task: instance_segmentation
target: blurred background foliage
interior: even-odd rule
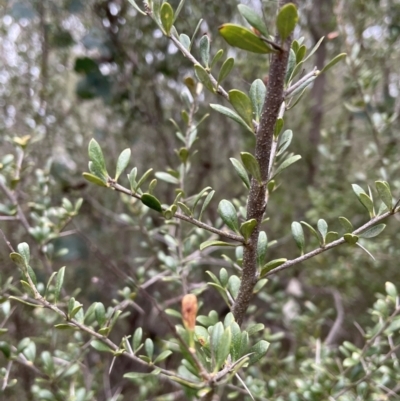
[[[61,204],[62,198],[85,200],[78,216],[63,229],[69,233],[47,243],[55,249],[51,262],[39,246],[36,251],[36,275],[45,277],[66,264],[66,292],[76,293],[85,305],[98,300],[108,305],[128,283],[120,271],[139,280],[165,270],[168,247],[154,234],[163,221],[122,196],[88,184],[80,174],[87,169],[87,145],[92,136],[101,144],[110,165],[124,148],[131,147],[133,163],[141,173],[152,167],[157,171],[179,164],[174,148],[180,148],[170,118],[181,121],[183,78],[194,75],[192,66],[163,35],[150,19],[139,15],[126,0],[3,0],[0,4],[0,157],[14,153],[13,137],[32,136],[21,171],[20,194],[23,209],[41,214],[39,209]],[[304,220],[313,225],[323,217],[334,231],[341,230],[337,216],[347,216],[357,228],[369,218],[352,192],[351,183],[357,183],[365,189],[379,179],[388,180],[396,197],[400,195],[400,95],[400,2],[395,0],[358,0],[340,1],[299,0],[300,22],[294,37],[303,37],[310,48],[324,35],[325,39],[306,67],[322,66],[339,52],[348,52],[348,59],[317,79],[300,104],[285,116],[285,127],[294,131],[293,149],[304,158],[283,174],[278,188],[271,196],[265,226],[269,241],[276,240],[268,258],[294,258],[299,254],[290,232],[290,222]],[[341,246],[272,278],[252,303],[248,319],[264,323],[271,333],[278,333],[262,368],[252,372],[262,395],[275,379],[291,387],[302,363],[313,357],[316,344],[331,334],[330,343],[334,345],[346,340],[361,345],[362,336],[356,326],[372,325],[369,310],[377,292],[383,292],[385,281],[400,283],[399,216],[395,216],[375,242],[363,240],[376,262],[360,249]],[[254,140],[243,129],[207,106],[216,99],[209,93],[202,94],[199,114],[210,113],[210,117],[199,127],[198,153],[193,156],[187,191],[193,194],[209,184],[217,193],[205,217],[214,223],[219,199],[234,198],[244,204],[244,190],[228,160],[254,148]],[[218,26],[225,22],[240,22],[236,1],[188,1],[176,23],[177,30],[191,35],[198,20],[203,17],[199,36],[209,34],[214,54],[219,48],[236,57],[234,71],[223,85],[247,91],[255,78],[262,78],[267,85],[267,58],[228,48],[218,35]],[[152,378],[142,383],[120,379],[125,372],[139,368],[122,359],[117,361],[110,377],[107,372],[111,357],[101,358],[98,353],[86,351],[83,361],[85,386],[94,392],[86,399],[109,400],[118,392],[127,399],[148,400],[173,389]],[[37,346],[67,343],[69,334],[53,334],[51,317],[43,313],[38,318],[30,308],[18,305],[7,320],[8,336],[17,342],[26,337],[37,338]],[[146,335],[159,343],[168,330],[148,300],[139,294],[128,308],[130,315],[115,327],[116,339],[142,325]],[[7,400],[40,400],[33,388],[35,372],[20,365],[13,367],[12,376],[18,378],[19,385],[6,390]],[[183,289],[160,280],[147,289],[165,307],[178,309]],[[211,260],[193,265],[189,275],[194,289],[203,286],[207,279],[206,270],[218,272],[221,265]],[[31,240],[20,222],[1,219],[1,227],[13,244]],[[227,307],[211,287],[201,295],[203,315],[215,308],[223,317]],[[273,20],[278,2],[249,0],[240,2],[263,12],[267,21]],[[18,277],[8,255],[7,247],[1,240],[1,278]],[[160,184],[157,195],[167,203],[176,197],[169,184]],[[0,194],[0,216],[7,216],[10,201]],[[331,330],[336,318],[340,323],[334,334]],[[8,176],[4,159],[1,174]],[[309,251],[318,245],[310,238]],[[7,363],[0,354],[0,366]],[[171,0],[174,9],[179,2]]]

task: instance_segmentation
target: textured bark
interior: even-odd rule
[[[253,177],[251,184],[247,205],[247,219],[256,219],[258,223],[243,251],[243,272],[239,292],[232,309],[235,318],[239,325],[241,324],[252,297],[254,287],[258,281],[257,260],[257,245],[260,225],[266,208],[266,201],[265,199],[272,145],[274,129],[281,105],[283,101],[284,89],[284,81],[287,65],[290,46],[292,38],[290,36],[283,45],[283,51],[272,55],[269,72],[268,85],[264,106],[261,116],[260,123],[257,133],[255,156],[260,166],[262,181],[261,186]],[[280,7],[290,1],[280,1]],[[280,39],[277,35],[275,39],[276,43],[280,43]]]

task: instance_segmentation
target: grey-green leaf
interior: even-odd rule
[[[245,5],[241,4],[237,6],[240,13],[247,22],[254,28],[260,32],[263,36],[267,37],[269,36],[267,28],[264,21],[263,20],[258,13],[257,13],[252,9]]]
[[[371,227],[365,231],[361,234],[360,233],[360,237],[365,238],[372,238],[377,236],[385,229],[386,225],[384,224],[378,224],[378,225]]]
[[[230,201],[226,200],[221,200],[218,207],[218,213],[224,222],[229,228],[238,233],[239,233],[239,224],[236,210],[234,206]]]
[[[287,168],[292,164],[301,159],[301,156],[299,155],[295,155],[286,159],[276,170],[273,176],[275,177],[279,174],[285,169]]]
[[[250,127],[252,124],[253,112],[253,108],[252,103],[249,97],[243,92],[235,89],[229,91],[229,101],[236,111]]]
[[[210,77],[208,73],[200,64],[196,64],[194,67],[195,69],[195,73],[198,79],[210,92],[214,93],[214,89]]]
[[[259,234],[257,245],[257,263],[259,267],[264,265],[265,261],[265,259],[268,247],[268,242],[267,235],[264,231],[260,231]]]
[[[232,57],[228,58],[227,58],[223,64],[218,75],[218,79],[217,80],[219,85],[227,76],[228,76],[232,69],[234,65],[234,58]]]
[[[200,58],[204,66],[207,68],[209,67],[210,47],[210,40],[207,34],[203,35],[199,42]]]
[[[123,150],[119,156],[117,163],[116,169],[115,180],[117,181],[122,172],[123,172],[128,165],[130,160],[131,155],[131,151],[128,147],[127,149]]]
[[[354,229],[352,223],[346,218],[342,216],[340,218],[339,216],[339,221],[342,226],[344,229],[346,233],[350,233],[354,231]]]
[[[234,247],[235,245],[235,244],[217,240],[208,240],[210,241],[206,241],[201,244],[200,245],[200,250],[203,250],[208,247],[213,246],[227,246]]]
[[[242,223],[240,227],[240,231],[247,242],[257,225],[257,223],[256,219],[251,219]]]
[[[241,163],[236,159],[234,158],[230,158],[230,160],[233,165],[235,169],[235,170],[247,188],[250,189],[250,180],[248,175],[245,169]]]
[[[278,156],[284,153],[284,152],[289,146],[291,142],[293,137],[293,133],[292,130],[285,130],[280,136],[279,138],[278,151],[276,155],[277,156]]]
[[[258,182],[260,185],[262,182],[262,180],[260,168],[259,164],[255,157],[250,153],[246,152],[241,152],[241,159],[243,164],[246,169]]]
[[[376,181],[375,183],[379,196],[383,203],[387,206],[388,210],[391,210],[393,206],[392,201],[392,195],[391,190],[389,184],[385,181]]]
[[[213,197],[215,193],[215,190],[212,190],[207,196],[204,201],[199,215],[199,220],[201,221],[203,214]]]
[[[263,107],[265,99],[266,93],[266,87],[264,83],[261,79],[256,79],[252,84],[249,91],[250,99],[252,103],[253,111],[254,112],[256,121],[260,121],[261,114]]]
[[[223,114],[232,119],[240,124],[253,134],[253,132],[252,128],[238,115],[238,114],[232,110],[224,106],[222,106],[218,104],[210,104],[210,107],[215,110],[222,114]]]
[[[88,146],[88,152],[89,158],[102,175],[100,178],[106,179],[108,175],[107,172],[105,164],[105,160],[100,146],[96,140],[95,139],[91,139]]]
[[[62,287],[64,281],[65,271],[65,266],[61,268],[60,268],[58,272],[57,273],[55,289],[54,298],[55,299],[54,302],[57,303],[59,299],[61,293]]]
[[[347,54],[345,53],[341,53],[335,57],[326,65],[324,67],[321,71],[320,73],[326,72],[328,70],[343,59],[346,58]]]
[[[323,219],[319,219],[317,225],[319,231],[323,240],[323,242],[325,242],[327,233],[328,231],[328,226],[325,220]]]
[[[299,249],[302,255],[304,254],[305,242],[304,232],[302,226],[299,222],[294,221],[293,223],[292,221],[291,228],[292,234]]]
[[[250,357],[248,364],[251,365],[255,363],[265,356],[268,350],[270,343],[264,340],[261,340],[252,347],[250,348],[249,353],[253,353]]]

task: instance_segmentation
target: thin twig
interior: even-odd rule
[[[270,276],[288,268],[300,263],[313,257],[337,246],[346,243],[344,237],[341,238],[332,242],[328,244],[323,247],[320,247],[314,250],[295,259],[290,260],[266,273],[264,277]],[[361,233],[370,227],[379,222],[383,220],[389,216],[394,214],[395,212],[391,211],[383,214],[372,219],[368,222],[353,232],[352,234],[357,235]]]
[[[181,213],[177,212],[174,217],[192,224],[198,227],[223,237],[228,238],[234,241],[244,243],[244,239],[243,237],[233,233],[217,229],[209,225],[191,217],[189,217]],[[115,182],[110,180],[109,185],[117,191],[128,195],[141,200],[141,196],[139,194],[135,193],[128,189]]]

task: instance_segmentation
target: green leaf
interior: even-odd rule
[[[249,126],[252,126],[253,113],[253,109],[251,100],[244,92],[234,89],[229,91],[229,100],[232,105],[237,112]]]
[[[149,338],[148,337],[145,341],[144,345],[147,356],[152,360],[153,355],[154,351],[154,346],[153,341]]]
[[[298,50],[296,54],[296,63],[298,63],[302,61],[305,55],[307,49],[305,45],[302,45]]]
[[[288,260],[285,258],[278,258],[280,259],[275,259],[267,263],[261,270],[260,274],[260,278],[261,278],[271,270],[285,263]]]
[[[135,1],[136,0],[128,0],[131,5],[140,13],[143,15],[147,16],[147,14],[139,8]]]
[[[203,250],[211,246],[227,246],[234,247],[235,245],[235,244],[217,240],[208,240],[210,241],[206,241],[201,244],[200,245],[200,250]]]
[[[114,351],[102,342],[98,340],[94,340],[89,344],[96,350],[102,352],[111,352]]]
[[[350,233],[345,233],[343,237],[346,242],[352,245],[356,244],[358,240],[359,237]]]
[[[181,0],[176,10],[173,22],[174,24],[181,11],[183,7],[186,0]]]
[[[168,173],[162,172],[156,172],[155,175],[157,178],[163,181],[173,184],[177,185],[179,184],[179,180],[175,177]]]
[[[260,32],[263,36],[267,37],[269,36],[267,28],[264,21],[263,20],[258,13],[257,13],[252,9],[245,5],[241,4],[237,6],[240,13],[247,22],[254,28]]]
[[[138,181],[136,184],[135,188],[133,190],[135,193],[138,190],[149,177],[151,174],[153,170],[151,167],[150,169],[148,169]],[[136,174],[136,171],[135,172]]]
[[[290,35],[293,31],[298,21],[298,14],[296,6],[292,3],[288,3],[282,7],[279,11],[276,22],[277,28],[282,41],[285,41]]]
[[[204,201],[200,212],[198,220],[199,219],[201,221],[203,214],[213,197],[215,193],[215,190],[212,190],[207,196]]]
[[[162,212],[162,207],[160,201],[154,196],[148,193],[144,193],[141,197],[141,200],[143,204],[150,208],[159,212]]]
[[[309,224],[303,221],[301,221],[301,224],[307,227],[316,238],[320,244],[321,242],[322,244],[322,239],[321,237],[315,229]]]
[[[192,209],[193,214],[194,212],[196,207],[201,198],[212,188],[208,186],[207,186],[198,193],[195,198],[194,201]]]
[[[200,54],[200,58],[205,67],[207,68],[209,67],[210,47],[210,40],[207,34],[204,34],[200,40],[199,45]]]
[[[305,243],[304,232],[302,226],[299,222],[294,221],[291,226],[291,230],[297,246],[300,250],[302,256],[304,253]]]
[[[188,35],[184,34],[180,34],[179,39],[180,43],[183,45],[186,50],[190,51],[190,39]]]
[[[288,84],[291,77],[294,69],[296,65],[296,54],[292,47],[289,53],[288,63],[286,72],[285,77],[285,84]]]
[[[308,60],[318,49],[320,46],[320,45],[324,39],[324,36],[319,39],[319,40],[315,45],[308,55],[304,60],[304,62]]]
[[[250,349],[247,353],[253,353],[250,357],[248,364],[251,366],[253,364],[257,362],[266,355],[267,352],[269,347],[270,343],[264,340],[261,340],[252,347]]]
[[[85,173],[82,173],[83,178],[89,182],[90,182],[96,185],[104,187],[107,187],[107,185],[103,180],[92,174],[84,172]]]
[[[132,347],[134,352],[136,352],[139,348],[141,344],[143,333],[143,331],[141,327],[140,327],[135,330],[132,340]]]
[[[326,240],[326,236],[328,231],[328,225],[324,219],[319,219],[317,225],[319,231],[321,235],[323,242],[324,244]]]
[[[214,93],[214,89],[210,77],[208,73],[200,64],[196,64],[194,67],[195,71],[195,73],[199,81],[212,93]]]
[[[219,204],[217,209],[218,213],[224,222],[229,228],[238,233],[239,233],[239,224],[236,210],[234,206],[230,201],[226,200],[221,200]]]
[[[346,58],[347,54],[345,53],[341,53],[335,57],[327,64],[326,64],[320,72],[320,74],[327,71],[328,70],[343,59]]]
[[[221,268],[219,273],[219,277],[221,285],[224,287],[227,285],[229,277],[227,270],[225,268]]]
[[[24,257],[18,253],[14,252],[13,252],[9,254],[11,260],[19,267],[23,269],[26,268],[26,263]]]
[[[24,258],[26,266],[27,265],[29,265],[30,257],[30,252],[29,245],[25,242],[18,244],[17,249],[20,255]]]
[[[179,206],[183,213],[189,217],[191,217],[193,216],[192,212],[189,207],[184,204],[183,203],[178,201],[177,204]]]
[[[131,155],[131,151],[128,147],[127,149],[123,150],[119,156],[116,168],[115,181],[117,181],[122,172],[123,172],[128,165],[130,160]]]
[[[392,195],[391,190],[389,184],[385,181],[376,181],[375,184],[380,198],[384,204],[385,204],[389,211],[392,210],[393,205],[392,202]]]
[[[189,50],[190,50],[194,42],[195,36],[196,38],[197,33],[199,30],[203,21],[203,19],[200,19],[196,26],[196,27],[192,36]]]
[[[98,170],[101,175],[99,178],[101,178],[105,180],[107,179],[108,175],[105,164],[103,153],[100,146],[96,140],[95,139],[91,139],[90,143],[89,141],[88,152],[89,158],[92,162],[94,167]]]
[[[160,13],[160,17],[162,24],[167,36],[169,36],[173,24],[174,18],[174,12],[170,4],[166,2],[164,2],[161,7]]]
[[[221,58],[224,53],[224,50],[222,49],[220,49],[214,56],[210,64],[210,69],[212,69],[217,63]]]
[[[256,219],[252,219],[242,223],[240,227],[240,231],[247,242],[257,225],[257,221]]]
[[[285,150],[289,147],[293,137],[293,133],[292,130],[286,130],[280,135],[279,139],[278,150],[276,156],[278,156],[284,153]]]
[[[386,225],[384,224],[379,224],[375,226],[369,228],[361,234],[360,233],[360,237],[365,238],[372,238],[377,236],[385,229]]]
[[[224,331],[222,335],[220,336],[218,344],[214,352],[215,352],[215,365],[214,372],[217,372],[224,364],[229,354],[231,345],[232,337],[231,331],[230,327],[227,327]],[[220,324],[221,322],[217,323]]]
[[[94,312],[96,320],[99,326],[102,327],[106,320],[106,313],[104,305],[100,302],[97,302],[94,309]]]
[[[362,205],[366,208],[369,213],[371,218],[375,215],[374,211],[374,207],[372,199],[368,196],[362,188],[356,184],[352,184],[352,188]]]
[[[153,363],[156,364],[164,360],[170,356],[173,352],[170,350],[166,350],[157,356]]]
[[[283,118],[279,117],[278,117],[276,121],[276,123],[274,129],[274,139],[276,139],[279,135],[283,127],[284,123],[284,122]]]
[[[276,170],[273,176],[274,177],[275,177],[279,174],[285,169],[287,168],[292,164],[301,159],[301,156],[299,155],[295,155],[288,158],[284,161],[279,166]]]
[[[238,295],[241,282],[240,278],[238,276],[234,275],[233,275],[229,277],[228,284],[228,288],[233,298],[236,299]]]
[[[339,221],[342,226],[344,229],[346,233],[350,233],[354,231],[354,229],[352,223],[346,218],[342,216],[340,218],[339,216]]]
[[[219,85],[227,76],[228,76],[232,69],[234,65],[234,58],[232,57],[228,58],[227,58],[223,64],[219,72],[218,78],[217,81]]]
[[[253,176],[253,178],[257,180],[260,185],[262,184],[262,180],[260,168],[259,164],[255,157],[250,153],[246,152],[242,152],[240,153],[242,162],[247,171]]]
[[[218,112],[227,116],[240,124],[252,133],[253,133],[253,131],[251,127],[235,112],[228,108],[224,106],[222,106],[218,104],[210,104],[210,107]]]
[[[262,40],[250,30],[244,27],[234,24],[230,23],[226,23],[219,27],[219,32],[229,45],[251,52],[262,54],[266,54],[274,51]]]
[[[325,240],[326,244],[327,244],[336,240],[339,238],[339,234],[336,232],[331,231],[327,233]]]
[[[210,338],[210,343],[213,362],[214,368],[214,372],[218,371],[221,365],[219,365],[219,361],[217,361],[218,349],[220,345],[221,338],[223,337],[224,332],[224,328],[222,322],[219,322],[213,326],[212,331]]]
[[[249,93],[252,105],[252,106],[256,121],[259,121],[260,119],[264,103],[266,94],[266,87],[264,83],[261,79],[256,79],[251,85]]]
[[[250,180],[246,171],[242,164],[236,159],[234,158],[230,158],[230,160],[233,165],[235,169],[235,170],[247,188],[250,189]]]
[[[64,280],[65,272],[65,266],[62,266],[57,273],[55,289],[54,298],[54,303],[56,304],[58,302],[61,292]]]
[[[267,235],[264,231],[260,231],[259,234],[257,245],[257,263],[260,268],[265,263],[265,259],[268,247],[268,242]]]

